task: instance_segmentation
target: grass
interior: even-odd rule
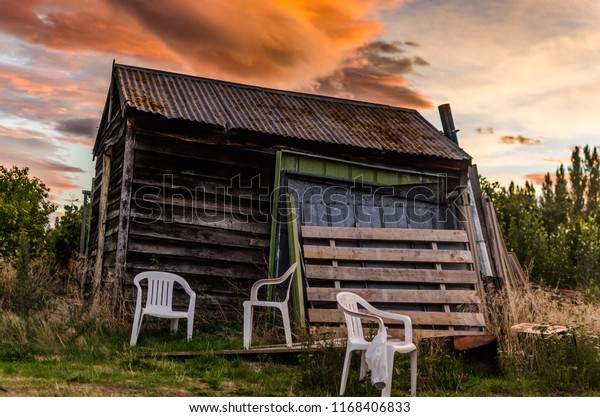
[[[54,272],[43,259],[33,260],[18,280],[15,267],[0,261],[0,396],[337,396],[344,350],[327,344],[319,350],[306,350],[297,355],[238,357],[217,355],[216,351],[242,348],[241,323],[230,323],[225,327],[221,322],[197,321],[193,341],[187,342],[184,331],[170,335],[167,321],[145,324],[136,347],[129,347],[130,319],[114,316],[107,298],[98,293],[94,303],[82,295],[82,264],[69,265],[69,273]],[[421,341],[419,348],[418,377],[418,395],[426,396],[600,396],[600,304],[587,294],[569,294],[530,288],[514,293],[510,303],[502,296],[488,298],[488,327],[498,338],[497,360],[482,363],[465,354],[453,353],[430,341]],[[523,337],[511,334],[510,325],[520,322],[567,325],[569,332],[562,336]],[[358,381],[358,353],[353,361],[346,392],[347,396],[378,396],[379,392],[366,381]],[[408,355],[399,355],[395,367],[393,395],[404,396],[410,392]],[[139,352],[197,351],[203,354],[185,359],[153,355],[141,357]],[[34,299],[17,283],[37,286],[43,297]],[[267,344],[274,335],[259,327],[258,332],[266,332],[257,342]]]

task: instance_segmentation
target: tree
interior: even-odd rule
[[[550,173],[546,173],[542,189],[542,195],[540,196],[539,203],[544,224],[548,233],[555,232],[560,225],[566,225],[568,221],[571,208],[571,199],[568,192],[567,182],[565,176],[564,166],[561,164],[555,174],[556,181],[554,184]]]
[[[571,167],[569,167],[569,174],[571,185],[571,195],[573,202],[573,214],[578,217],[583,211],[585,204],[585,191],[587,187],[587,180],[583,168],[580,152],[580,148],[577,146],[572,150],[571,163]]]
[[[595,146],[592,151],[589,146],[584,147],[585,165],[585,169],[588,179],[587,202],[586,208],[588,216],[595,216],[597,220],[600,219],[599,213],[600,207],[600,160],[597,149]]]
[[[496,183],[491,184],[483,178],[481,182],[482,191],[490,197],[494,204],[507,247],[515,252],[522,264],[533,265],[532,280],[562,287],[582,287],[595,290],[600,284],[600,164],[597,147],[574,147],[571,156],[571,165],[566,168],[561,164],[557,170],[554,179],[549,173],[545,176],[541,195],[536,199],[535,190],[527,182],[524,187],[515,186],[512,182],[507,189]]]
[[[21,233],[27,237],[30,247],[30,251],[33,256],[39,254],[44,245],[46,232],[49,222],[48,216],[56,210],[56,206],[48,201],[49,189],[42,181],[35,177],[29,178],[29,168],[20,168],[13,166],[10,170],[0,165],[0,257],[13,257],[18,250]]]
[[[72,252],[79,248],[81,230],[82,212],[82,207],[68,204],[64,206],[65,211],[64,215],[56,219],[54,228],[48,231],[47,242],[48,252],[53,255],[56,262],[64,265],[66,261],[70,258]]]

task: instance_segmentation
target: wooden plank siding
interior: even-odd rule
[[[395,229],[373,228],[341,227],[323,227],[305,226],[303,229],[303,237],[308,239],[312,238],[317,239],[334,239],[339,241],[350,240],[371,240],[401,242],[430,242],[434,241],[439,242],[453,242],[468,243],[468,236],[461,230],[429,229]]]
[[[109,151],[110,155],[110,167],[106,192],[105,213],[101,216],[101,195],[105,178],[103,178],[103,169],[104,157],[98,157],[96,164],[96,170],[97,174],[93,182],[91,206],[89,259],[94,266],[98,255],[98,242],[102,243],[103,249],[101,264],[96,266],[98,276],[98,280],[103,279],[114,269],[114,262],[116,251],[120,205],[121,185],[124,145],[124,140],[120,139],[114,142]],[[100,233],[104,234],[102,238],[98,237]]]
[[[178,274],[186,278],[198,295],[197,308],[199,314],[229,319],[239,320],[242,302],[248,298],[251,285],[258,279],[266,277],[268,268],[270,195],[272,189],[275,158],[273,154],[226,148],[164,137],[158,134],[143,131],[136,136],[132,184],[132,194],[127,251],[127,299],[132,300],[133,293],[132,280],[136,273],[150,269],[157,269]],[[174,304],[180,304],[177,297]]]
[[[309,323],[322,331],[329,331],[343,324],[343,316],[337,308],[335,295],[342,291],[354,292],[379,308],[409,315],[412,320],[415,334],[419,337],[483,334],[485,330],[485,322],[481,307],[482,302],[479,290],[479,280],[473,268],[473,259],[466,232],[462,230],[404,229],[304,226],[301,230],[307,284],[306,297]],[[398,323],[388,322],[393,334],[403,331]]]

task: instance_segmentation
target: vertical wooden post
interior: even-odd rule
[[[299,242],[298,215],[296,209],[295,200],[293,196],[287,195],[287,202],[288,238],[290,263],[298,262],[292,286],[292,307],[294,320],[295,324],[304,327],[306,326],[305,309],[302,275],[302,263]]]
[[[132,190],[133,170],[135,146],[135,120],[133,116],[129,116],[127,120],[127,125],[125,137],[121,189],[119,222],[116,251],[115,272],[114,271],[115,278],[113,290],[113,310],[116,310],[118,303],[122,296],[121,290],[125,283],[127,268],[126,262],[129,231],[130,214]]]
[[[107,149],[103,156],[103,164],[102,181],[100,193],[98,224],[98,231],[96,255],[95,262],[93,280],[93,293],[96,293],[100,286],[102,276],[105,232],[105,226],[107,214],[107,207],[108,193],[110,181],[112,147]]]
[[[271,217],[271,226],[269,260],[269,273],[270,277],[275,277],[278,272],[276,266],[276,261],[278,221],[280,221],[279,216],[278,218],[280,187],[280,180],[282,165],[282,152],[280,149],[276,154],[275,177],[274,182],[274,186],[272,195],[273,197]]]
[[[86,240],[88,235],[87,230],[87,220],[88,200],[91,192],[87,190],[82,191],[83,197],[82,214],[80,240],[80,245],[79,254],[83,256],[87,249],[87,244]]]

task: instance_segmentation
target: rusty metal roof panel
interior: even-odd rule
[[[215,125],[224,126],[226,113],[210,83],[200,79],[190,83],[190,78],[173,74],[115,65],[115,72],[126,104],[140,111],[158,114],[171,119],[182,119]]]
[[[181,119],[219,126],[227,130],[233,129],[294,138],[302,140],[397,152],[416,155],[433,156],[459,160],[470,159],[469,155],[441,133],[416,111],[388,106],[294,92],[282,91],[121,65],[115,65],[116,77],[126,104],[140,111],[158,114],[171,119]]]

